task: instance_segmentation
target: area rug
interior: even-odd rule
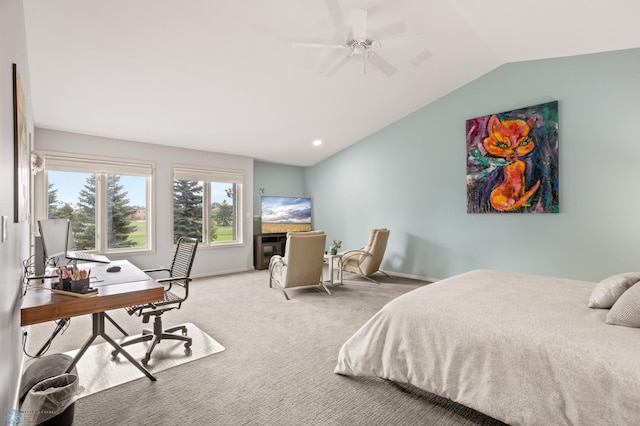
[[[140,378],[150,380],[121,354],[114,359],[111,355],[113,348],[109,343],[105,342],[100,344],[90,346],[77,364],[79,380],[82,391],[79,397],[81,398],[112,387]],[[171,340],[163,340],[155,347],[150,360],[146,367],[152,374],[202,358],[226,350],[221,344],[191,323],[186,323],[188,334],[192,339],[192,345],[189,351],[184,349],[184,342]],[[124,347],[135,359],[140,360],[144,357],[150,342],[143,342]],[[79,350],[74,350],[65,353],[73,358]],[[162,379],[157,377],[159,382]]]

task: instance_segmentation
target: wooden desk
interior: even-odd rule
[[[112,284],[99,284],[104,281],[100,275],[104,269],[96,264],[80,264],[81,269],[92,269],[92,276],[96,270],[97,282],[92,282],[91,286],[99,288],[98,295],[84,298],[51,293],[51,282],[46,282],[31,286],[23,299],[21,310],[21,325],[25,326],[88,314],[92,315],[93,328],[91,336],[79,351],[66,372],[70,372],[95,339],[99,336],[109,343],[147,376],[150,380],[156,380],[154,376],[128,353],[121,346],[105,333],[104,323],[106,311],[135,305],[162,301],[164,297],[164,287],[152,279]],[[139,272],[135,266],[126,261],[116,261],[111,264],[117,264],[125,268],[134,268]]]

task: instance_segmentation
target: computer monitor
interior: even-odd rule
[[[72,228],[69,224],[67,232],[68,232],[66,239],[67,241],[67,246],[65,255],[67,259],[72,260],[75,264],[78,260],[83,261],[103,263],[110,263],[110,259],[105,256],[81,251],[77,251],[73,234]]]
[[[65,258],[68,244],[69,232],[70,223],[68,219],[47,219],[38,221],[39,232],[40,232],[45,259],[49,260],[57,258]]]

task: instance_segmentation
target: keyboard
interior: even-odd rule
[[[92,262],[105,263],[110,263],[110,260],[106,256],[90,253],[78,251],[67,251],[66,255],[67,259],[86,261]]]

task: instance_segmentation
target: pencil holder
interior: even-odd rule
[[[57,288],[66,291],[71,291],[71,282],[72,282],[71,278],[63,278],[58,284]]]
[[[70,291],[77,292],[81,292],[84,287],[90,287],[89,278],[83,278],[85,279],[75,280],[70,280]]]

